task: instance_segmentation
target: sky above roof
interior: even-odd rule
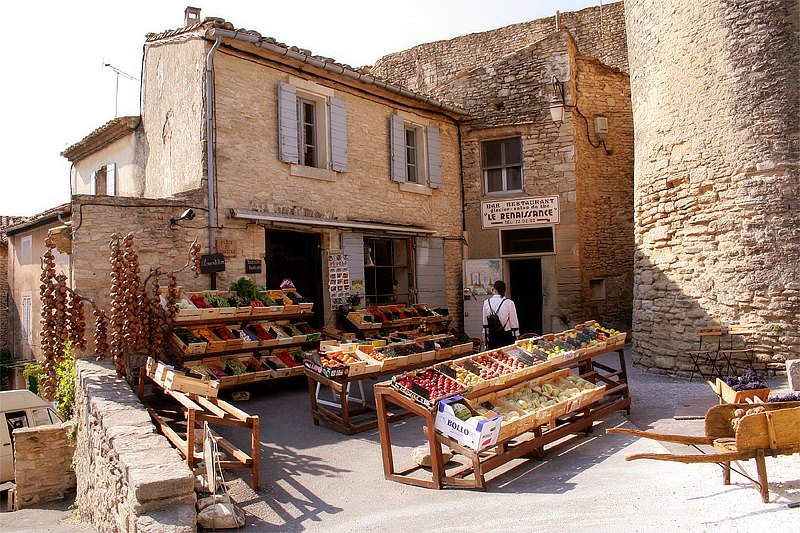
[[[0,90],[0,104],[5,122],[0,134],[5,172],[0,197],[0,215],[31,215],[69,201],[69,163],[59,153],[116,116],[138,115],[142,54],[145,34],[183,27],[183,12],[188,4],[202,9],[201,17],[221,17],[239,28],[246,28],[355,67],[372,64],[381,56],[421,44],[549,16],[611,2],[596,0],[398,0],[391,2],[371,0],[307,0],[296,2],[225,0],[145,0],[135,3],[80,0],[72,2],[44,0],[37,2],[12,2],[2,8],[7,23],[3,57],[4,75]]]

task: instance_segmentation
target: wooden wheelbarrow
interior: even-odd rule
[[[716,463],[723,468],[723,484],[730,485],[731,463],[755,458],[758,480],[751,478],[741,468],[733,470],[753,482],[759,488],[764,504],[769,501],[768,485],[765,456],[789,455],[800,452],[800,402],[777,402],[758,404],[724,404],[711,407],[705,415],[705,436],[696,436],[661,434],[622,428],[609,428],[608,433],[623,433],[660,441],[690,445],[702,453],[685,455],[646,453],[627,456],[625,460],[649,459],[687,463]],[[711,446],[713,451],[698,448],[702,445]]]

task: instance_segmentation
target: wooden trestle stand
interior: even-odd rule
[[[525,456],[542,456],[545,446],[571,434],[592,432],[592,423],[618,410],[630,411],[630,399],[623,348],[600,353],[583,355],[557,366],[548,366],[537,372],[508,382],[501,386],[482,389],[465,397],[478,397],[513,386],[524,381],[549,374],[561,368],[577,368],[580,376],[591,382],[606,385],[605,394],[600,401],[518,435],[509,437],[479,452],[468,448],[434,430],[436,412],[414,401],[393,388],[388,381],[374,385],[385,479],[428,488],[458,487],[486,490],[485,474],[514,459]],[[391,441],[388,410],[389,403],[398,406],[424,419],[425,425],[423,429],[430,449],[431,471],[426,473],[426,467],[414,466],[399,471],[395,469]],[[450,469],[445,468],[442,451],[443,444],[470,460],[466,463]],[[595,360],[602,354],[615,352],[619,357],[619,368],[612,368]]]
[[[259,453],[260,449],[259,430],[259,417],[250,415],[227,402],[214,397],[208,397],[197,393],[174,390],[169,387],[169,383],[155,373],[157,366],[150,358],[147,363],[141,370],[138,394],[141,401],[162,433],[178,450],[187,461],[189,467],[193,469],[203,458],[202,451],[195,450],[195,429],[202,429],[205,421],[212,425],[247,428],[250,430],[252,451],[249,455],[241,450],[212,430],[212,434],[220,448],[230,455],[233,459],[218,461],[222,468],[251,468],[251,486],[255,491],[259,487]],[[145,379],[149,379],[180,405],[181,411],[176,418],[174,411],[165,412],[146,400],[144,391]],[[183,418],[187,429],[185,435],[181,435],[173,427],[178,422],[177,418]],[[172,424],[167,423],[172,417]]]

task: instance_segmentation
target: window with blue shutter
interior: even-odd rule
[[[330,117],[330,134],[331,156],[331,169],[337,172],[348,172],[347,136],[347,120],[346,105],[344,101],[338,98],[330,97],[328,101]]]
[[[278,111],[279,133],[279,157],[281,161],[295,164],[299,163],[298,117],[297,108],[297,99],[295,86],[286,82],[278,81]]]
[[[428,185],[432,188],[440,188],[442,184],[441,155],[439,129],[429,125],[426,129],[427,143],[428,179]]]
[[[395,181],[402,182],[407,181],[406,174],[406,155],[405,132],[405,123],[402,117],[395,115],[390,115],[390,132],[391,154],[391,179]]]

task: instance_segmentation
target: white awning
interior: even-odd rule
[[[354,221],[333,219],[326,219],[294,216],[239,209],[231,209],[230,214],[231,218],[271,223],[275,225],[325,227],[333,227],[357,230],[374,231],[411,235],[433,235],[436,231],[416,226],[371,222]]]

